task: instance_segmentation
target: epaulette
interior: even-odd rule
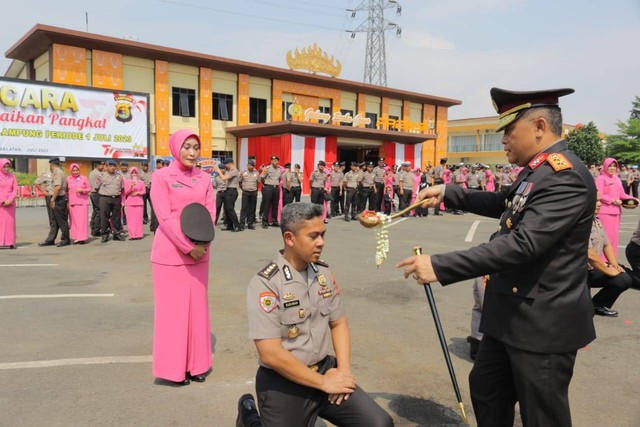
[[[547,157],[547,161],[556,172],[567,169],[573,168],[572,164],[563,154],[559,153],[552,153]]]
[[[326,262],[322,260],[319,260],[314,263],[322,266],[328,268],[329,266]]]
[[[263,277],[268,280],[270,280],[277,272],[279,270],[277,265],[275,262],[271,262],[260,271],[257,274],[262,277]]]

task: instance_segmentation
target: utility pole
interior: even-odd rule
[[[384,9],[395,8],[397,16],[401,14],[402,8],[400,4],[394,0],[363,0],[356,8],[347,10],[351,13],[351,18],[355,18],[358,11],[368,11],[368,16],[366,21],[361,23],[355,30],[348,31],[353,39],[358,32],[367,32],[367,37],[366,52],[365,57],[364,82],[381,86],[387,86],[385,38],[385,31],[391,30],[395,30],[396,36],[400,36],[402,30],[400,26],[384,18]]]

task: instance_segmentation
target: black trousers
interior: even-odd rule
[[[90,230],[93,235],[98,235],[100,232],[100,212],[99,207],[100,195],[96,192],[90,192],[90,199],[92,206],[92,214],[90,222]]]
[[[58,196],[55,200],[55,204],[53,208],[50,207],[51,203],[47,204],[52,211],[53,220],[50,224],[50,230],[46,240],[48,242],[54,242],[59,230],[61,234],[61,239],[60,241],[65,243],[70,242],[69,232],[67,200],[66,196]]]
[[[227,188],[224,201],[225,219],[228,228],[236,229],[240,228],[240,223],[237,216],[235,209],[235,204],[238,197],[238,193],[237,188]]]
[[[246,224],[250,226],[255,223],[255,217],[257,202],[257,190],[255,191],[243,191],[242,194],[241,208],[240,221],[240,225],[243,226]]]
[[[409,206],[411,201],[412,194],[412,190],[403,189],[403,194],[399,196],[399,210],[401,210]],[[409,214],[404,214],[407,215]]]
[[[324,189],[320,188],[312,188],[311,191],[310,199],[311,203],[322,205],[324,204],[324,200],[325,194]]]
[[[440,213],[440,203],[438,203],[434,208],[434,213],[435,215],[439,215]],[[435,179],[434,180],[435,185],[440,185],[444,183],[443,179],[439,178]]]
[[[640,182],[640,181],[636,180],[634,180],[631,185],[631,193],[634,198],[638,198],[638,189]]]
[[[269,427],[293,426],[298,427],[315,427],[316,419],[320,417],[338,426],[363,427],[389,427],[394,425],[390,416],[361,388],[357,387],[347,400],[338,405],[330,404],[327,394],[320,390],[300,385],[283,377],[275,371],[261,366],[256,373],[256,392],[258,399],[258,405],[262,426]],[[327,356],[333,360],[335,365],[335,358]],[[327,371],[318,370],[323,374]]]
[[[373,187],[362,187],[361,189],[358,207],[358,212],[362,212],[366,209],[368,203],[368,209],[376,211],[377,210],[375,206],[376,200],[376,195],[373,190]]]
[[[625,249],[625,254],[628,261],[630,265],[630,269],[627,269],[627,273],[633,278],[633,287],[640,289],[640,245],[635,244],[634,242],[630,242]]]
[[[345,203],[346,191],[346,187],[344,187],[343,190],[342,194],[339,198],[339,202],[340,214],[344,214],[345,212]]]
[[[345,217],[351,216],[351,218],[355,219],[357,214],[357,208],[356,203],[357,199],[356,197],[357,193],[357,189],[348,187],[346,190],[345,202],[344,213]]]
[[[297,186],[295,187],[291,187],[290,192],[291,190],[292,198],[292,202],[300,202],[301,198],[301,186]]]
[[[611,308],[619,296],[630,287],[632,283],[632,279],[630,275],[626,273],[621,273],[613,277],[607,275],[597,270],[588,270],[587,282],[590,288],[602,288],[597,294],[593,296],[592,301],[595,307],[603,306],[609,308]]]
[[[100,198],[100,206],[99,204],[101,223],[101,228],[100,232],[103,237],[109,234],[112,226],[114,235],[118,235],[122,232],[121,213],[121,196],[113,196],[115,197],[101,195]]]
[[[384,193],[384,183],[379,182],[375,182],[374,184],[376,188],[377,192],[375,196],[375,211],[377,211],[382,212],[384,207],[383,205]]]
[[[53,208],[51,208],[51,198],[50,194],[45,196],[46,209],[48,217],[49,227],[51,228],[55,226],[55,220],[53,212]]]
[[[216,219],[215,224],[217,224],[223,210],[226,194],[226,190],[222,190],[224,191],[218,191],[216,194]]]
[[[279,186],[275,185],[268,185],[264,184],[262,191],[263,202],[262,221],[263,225],[268,224],[269,222],[269,212],[272,211],[272,222],[277,222],[277,215],[280,192]]]
[[[331,195],[332,199],[330,204],[331,210],[330,208],[331,215],[332,217],[338,215],[339,203],[341,195],[340,194],[340,187],[331,187]]]
[[[143,221],[148,221],[149,217],[147,207],[147,203],[151,204],[150,195],[150,189],[146,187],[146,192],[143,196]]]
[[[288,204],[292,203],[293,199],[293,194],[291,190],[283,187],[282,192],[283,190],[283,207],[287,205]]]
[[[527,352],[507,345],[485,334],[480,343],[474,366],[469,376],[471,400],[479,427],[513,427],[515,413],[514,404],[519,401],[521,418],[525,427],[571,427],[571,419],[568,396],[568,389],[573,373],[576,355],[576,351],[566,353],[548,354]]]

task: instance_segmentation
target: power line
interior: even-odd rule
[[[333,31],[343,31],[337,28],[336,28],[317,25],[306,22],[304,23],[291,21],[278,18],[273,18],[262,16],[220,9],[192,4],[169,0],[157,0],[158,2],[171,4],[179,6],[211,11],[233,15],[257,19],[270,21],[315,28]]]
[[[335,17],[339,17],[343,15],[341,14],[326,12],[314,11],[307,9],[299,7],[283,5],[263,0],[243,0],[249,2],[270,6],[282,8],[289,10],[296,10],[317,15],[317,14]],[[299,1],[295,3],[300,3]]]

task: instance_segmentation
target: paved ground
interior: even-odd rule
[[[214,370],[205,383],[175,389],[154,385],[150,365],[153,308],[149,256],[151,239],[103,244],[96,240],[85,246],[39,248],[36,243],[47,235],[45,208],[19,208],[18,213],[19,250],[0,250],[0,426],[43,426],[89,425],[94,426],[234,426],[238,396],[253,391],[257,355],[247,335],[245,291],[249,278],[272,258],[282,243],[277,229],[237,233],[219,232],[214,243],[209,295],[214,339]],[[421,244],[426,254],[447,251],[487,241],[497,222],[470,215],[448,216],[400,221],[390,229],[391,251],[389,262],[377,271],[374,264],[374,233],[355,224],[334,219],[329,225],[324,259],[329,262],[344,295],[353,336],[353,369],[361,384],[392,414],[397,426],[456,426],[461,422],[423,289],[404,279],[392,265],[408,254],[414,245]],[[617,302],[620,318],[595,318],[599,339],[579,352],[570,394],[575,426],[640,426],[640,361],[640,292],[631,289]],[[447,287],[433,286],[467,413],[475,426],[466,377],[472,367],[465,338],[468,334],[472,294],[470,281]],[[620,242],[625,243],[638,222],[638,212],[624,213]],[[51,296],[72,295],[55,298],[5,298],[9,296]],[[470,227],[479,220],[472,242],[468,242]]]

